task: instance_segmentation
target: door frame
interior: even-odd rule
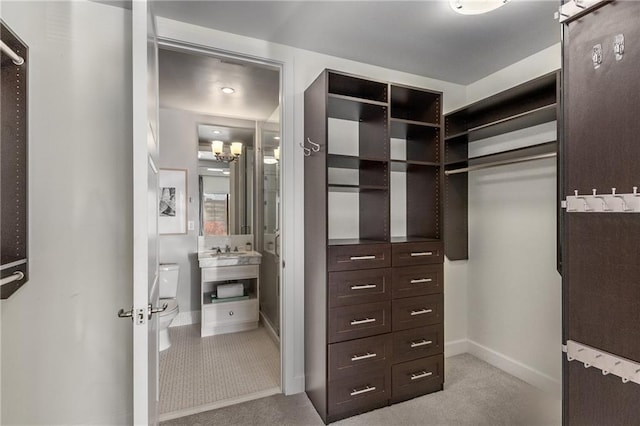
[[[280,265],[280,293],[279,298],[280,308],[280,390],[285,395],[295,394],[304,390],[304,378],[295,375],[297,355],[302,352],[296,346],[303,347],[302,342],[297,346],[295,337],[303,327],[297,330],[300,322],[294,319],[299,316],[294,310],[295,305],[294,268],[286,266],[286,259],[292,259],[296,244],[301,247],[302,241],[296,243],[295,221],[302,220],[301,214],[297,214],[294,181],[294,162],[293,123],[292,104],[289,100],[293,91],[292,67],[290,62],[222,49],[218,47],[198,44],[164,36],[158,31],[158,48],[168,48],[180,51],[218,57],[222,56],[246,62],[272,66],[278,68],[280,83],[280,126],[281,130],[280,179],[279,188],[281,196],[280,213],[281,234]]]

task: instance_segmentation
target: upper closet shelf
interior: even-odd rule
[[[557,116],[557,103],[554,102],[531,110],[516,114],[470,128],[466,131],[456,133],[445,137],[445,141],[453,140],[458,138],[467,137],[466,141],[471,142],[511,132],[556,120]]]

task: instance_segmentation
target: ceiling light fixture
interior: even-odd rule
[[[231,87],[222,87],[221,90],[223,93],[228,94],[233,94],[235,91],[236,90]]]
[[[219,140],[213,140],[211,143],[211,149],[217,161],[229,163],[237,159],[241,155],[243,146],[242,142],[232,142],[229,149],[229,153],[224,151],[225,145],[223,141]]]
[[[509,2],[509,0],[450,0],[450,7],[456,12],[465,15],[474,15],[486,13],[495,10]]]
[[[213,134],[221,134],[221,131],[219,130],[213,130]]]
[[[274,136],[274,138],[272,139],[276,140],[280,140],[280,137],[278,136]]]
[[[265,163],[263,164],[271,165],[276,164],[279,162],[273,157],[269,156],[265,156],[263,162]]]

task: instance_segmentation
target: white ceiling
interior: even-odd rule
[[[164,49],[159,49],[159,67],[160,107],[190,111],[215,116],[238,118],[259,121],[265,121],[272,115],[279,105],[279,70],[263,65],[198,54],[194,54]],[[235,88],[235,94],[226,94],[221,91],[222,86]]]
[[[559,5],[560,0],[512,0],[501,8],[485,15],[465,16],[452,11],[447,0],[403,1],[158,1],[157,15],[202,26],[301,48],[461,84],[469,84],[560,41],[560,26],[553,16]]]

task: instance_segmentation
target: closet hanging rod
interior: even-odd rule
[[[2,41],[0,39],[0,50],[11,58],[14,64],[19,65],[25,64],[24,63],[24,59],[13,51],[13,50]]]
[[[554,153],[544,153],[546,154],[541,154],[523,157],[515,159],[498,161],[482,164],[474,165],[467,167],[458,169],[448,170],[444,172],[447,176],[449,175],[462,173],[505,165],[513,164],[537,160],[555,157],[558,154]]]

